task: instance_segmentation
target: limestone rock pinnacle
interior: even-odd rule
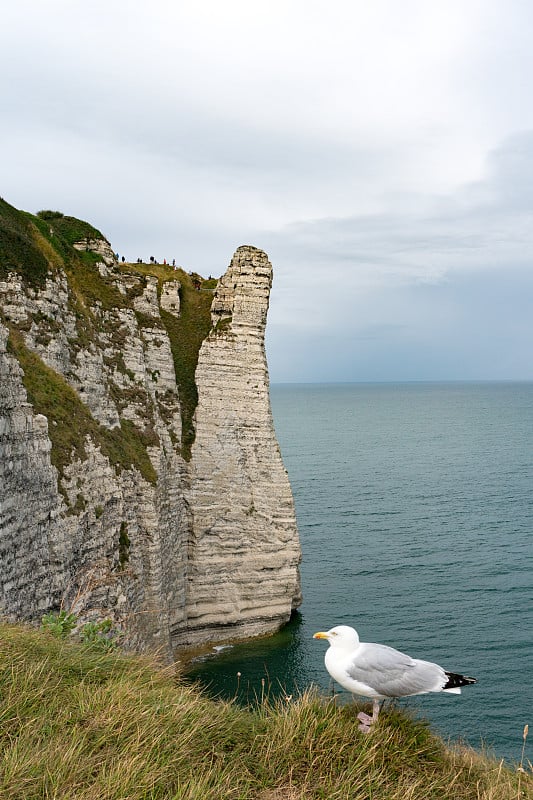
[[[192,450],[189,504],[194,521],[194,533],[189,544],[189,566],[187,588],[187,631],[175,631],[175,642],[192,643],[198,641],[202,631],[210,627],[214,639],[249,636],[275,630],[289,619],[291,612],[301,601],[298,568],[300,552],[292,494],[275,435],[269,397],[269,382],[264,343],[264,336],[272,277],[272,267],[264,251],[244,245],[237,250],[226,273],[219,282],[212,305],[213,330],[201,347],[196,374],[199,400],[195,415],[196,437]]]

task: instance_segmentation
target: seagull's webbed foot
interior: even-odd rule
[[[357,719],[364,723],[365,724],[371,724],[373,720],[373,717],[361,711],[357,715]]]
[[[359,730],[365,733],[369,732],[373,721],[373,717],[363,712],[359,712],[357,715],[357,719],[359,720]]]
[[[377,722],[381,706],[378,700],[373,700],[373,710],[372,717],[364,712],[358,712],[357,717],[360,723],[358,728],[363,732],[367,733],[371,731],[371,726]]]

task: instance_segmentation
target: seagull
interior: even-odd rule
[[[360,729],[365,732],[369,732],[371,725],[377,721],[382,701],[388,698],[396,698],[441,691],[456,694],[461,694],[461,686],[476,683],[476,679],[447,671],[437,664],[413,658],[393,648],[381,644],[360,642],[357,632],[350,626],[338,625],[325,632],[320,631],[314,634],[313,638],[327,640],[330,644],[325,656],[325,666],[332,678],[344,688],[352,693],[374,699],[372,717],[360,711],[358,715]]]

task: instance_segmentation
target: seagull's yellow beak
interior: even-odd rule
[[[313,638],[318,639],[327,639],[328,637],[327,633],[325,632],[318,632],[313,635]]]

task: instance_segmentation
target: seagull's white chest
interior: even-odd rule
[[[354,652],[344,654],[340,648],[330,646],[326,652],[325,657],[325,665],[327,670],[333,679],[341,686],[352,693],[366,697],[377,698],[382,696],[377,691],[370,686],[354,679],[350,676],[348,670],[354,659]]]

